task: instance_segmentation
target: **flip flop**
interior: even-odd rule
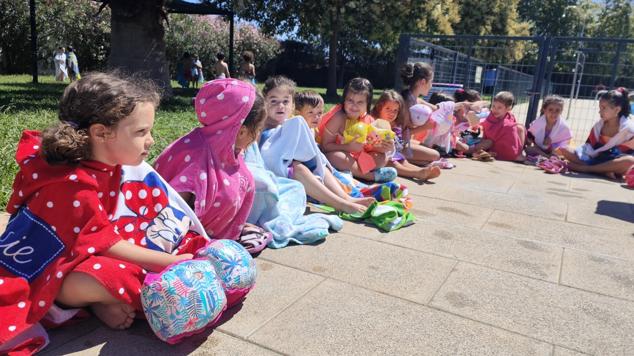
[[[438,160],[431,162],[430,166],[434,167],[434,166],[438,167],[442,169],[451,169],[455,167],[455,165],[447,160],[446,158],[442,158]]]
[[[541,168],[546,172],[552,174],[558,174],[567,169],[567,164],[556,156],[552,156],[552,157],[537,164],[537,167]]]
[[[266,231],[258,226],[250,224],[245,224],[239,237],[237,241],[239,243],[252,255],[257,253],[261,251],[266,247],[268,242],[272,240],[273,237],[271,233]]]
[[[484,150],[477,152],[472,155],[472,159],[484,162],[490,162],[495,160],[494,157],[494,155],[486,151],[482,151]]]

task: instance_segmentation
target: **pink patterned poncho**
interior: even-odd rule
[[[234,144],[240,128],[252,107],[256,96],[256,89],[251,84],[233,79],[219,79],[204,84],[195,99],[195,109],[199,120],[202,125],[174,142],[160,155],[155,164],[155,168],[170,184],[178,192],[189,192],[195,195],[194,211],[210,237],[218,239],[237,239],[248,216],[254,200],[254,183],[253,178],[244,161],[242,155],[235,152]]]

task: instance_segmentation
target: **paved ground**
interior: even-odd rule
[[[445,172],[436,184],[419,185],[409,181],[410,192],[415,196],[416,225],[386,235],[373,228],[347,223],[342,232],[331,236],[323,244],[264,251],[258,258],[258,284],[238,311],[231,309],[221,326],[171,347],[157,340],[143,321],[137,321],[130,331],[111,331],[92,320],[51,333],[52,342],[44,354],[80,353],[93,355],[186,354],[251,355],[285,354],[308,355],[312,354],[525,355],[634,355],[634,192],[614,182],[591,177],[548,175],[528,166],[500,162],[490,163],[456,160],[458,168]]]

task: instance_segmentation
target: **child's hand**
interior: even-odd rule
[[[373,147],[373,151],[381,153],[385,153],[394,150],[393,142],[389,141],[381,141],[378,145],[374,145]]]

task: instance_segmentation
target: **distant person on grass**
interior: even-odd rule
[[[217,60],[217,62],[215,63],[213,68],[216,80],[217,79],[222,79],[229,78],[231,77],[229,71],[228,64],[224,61],[225,57],[224,53],[220,52],[218,52],[216,56]]]
[[[68,48],[67,57],[67,61],[68,73],[70,77],[71,82],[75,81],[76,80],[81,79],[81,77],[79,69],[78,59],[76,55],[73,47],[69,46]]]
[[[64,47],[58,47],[54,54],[53,61],[54,59],[55,73],[55,81],[65,81],[68,77],[67,63],[67,59],[66,52]]]
[[[255,75],[256,75],[255,71],[254,60],[254,56],[253,52],[249,51],[245,51],[242,55],[243,62],[241,64],[239,70],[238,77],[243,80],[247,81],[255,85]]]

